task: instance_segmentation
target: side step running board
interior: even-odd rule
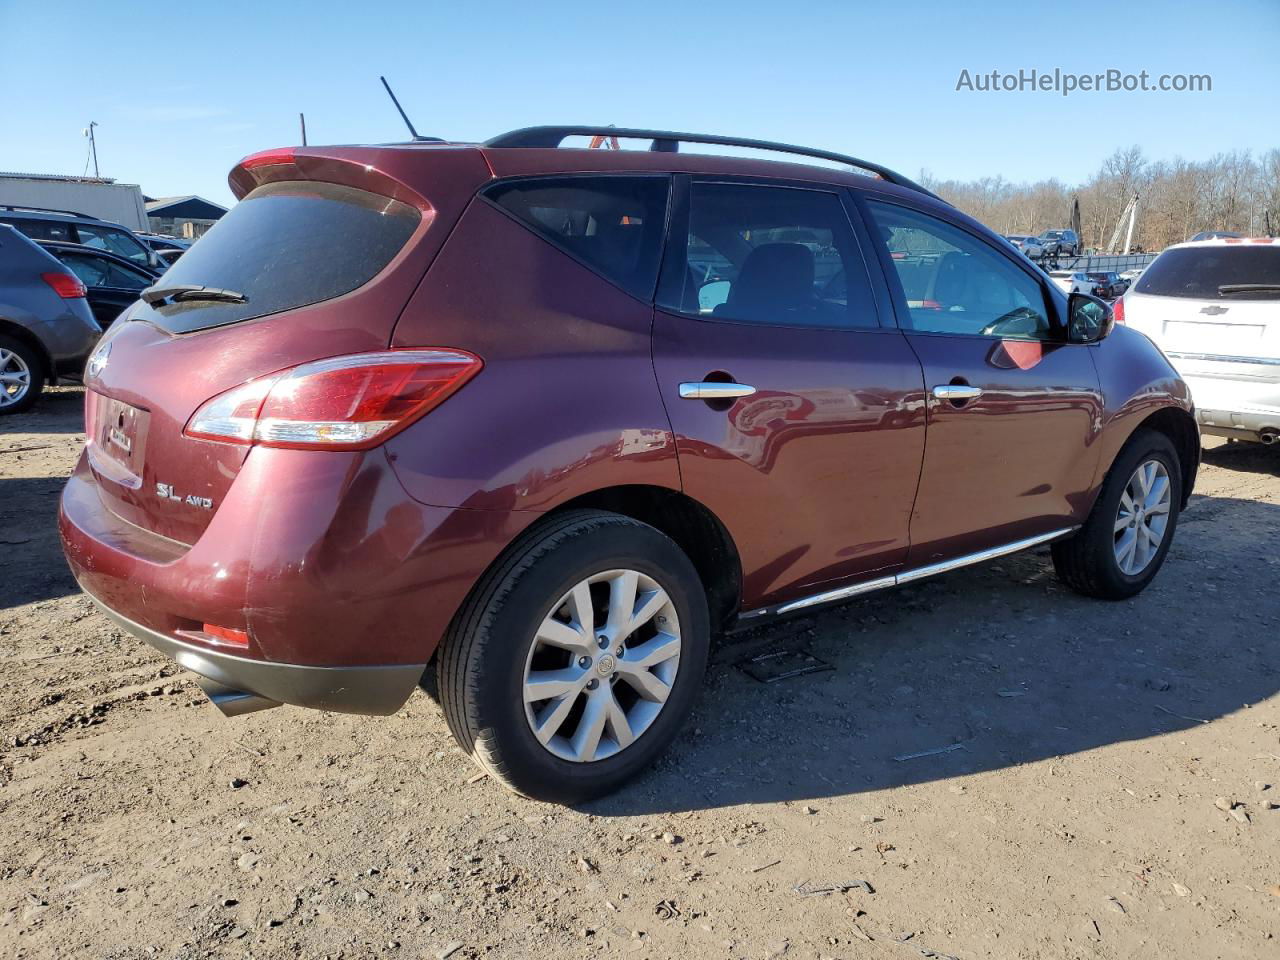
[[[773,607],[760,608],[740,615],[739,622],[786,614],[810,607],[855,597],[867,593],[911,582],[983,562],[1050,542],[1073,534],[1079,527],[1069,527],[930,565],[808,596]]]

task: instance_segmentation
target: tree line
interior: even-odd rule
[[[1074,187],[1055,178],[1032,183],[1012,183],[999,176],[966,182],[937,179],[923,172],[921,183],[955,206],[1003,234],[1038,234],[1047,229],[1070,227],[1073,201],[1079,198],[1083,246],[1109,252],[1109,243],[1129,201],[1138,194],[1138,214],[1133,236],[1135,247],[1155,252],[1205,230],[1229,230],[1248,236],[1280,235],[1280,149],[1272,149],[1255,158],[1250,151],[1233,151],[1199,162],[1176,158],[1170,161],[1151,161],[1137,145],[1116,150],[1086,182]]]

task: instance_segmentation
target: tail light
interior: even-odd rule
[[[1113,303],[1112,308],[1113,320],[1115,324],[1120,325],[1125,324],[1124,298],[1122,296]]]
[[[484,362],[468,352],[449,349],[414,349],[341,356],[304,364],[241,385],[210,399],[195,412],[184,431],[190,437],[249,445],[302,449],[365,449],[381,443],[448,398],[481,370]]]
[[[86,297],[87,287],[76,277],[69,273],[47,272],[41,274],[41,279],[60,297],[64,299],[72,299]]]

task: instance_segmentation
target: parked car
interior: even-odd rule
[[[166,235],[143,232],[138,232],[134,234],[146,245],[155,252],[163,263],[162,269],[175,262],[190,247],[191,241]]]
[[[160,274],[135,265],[129,260],[104,251],[82,245],[55,241],[38,241],[39,245],[58,259],[74,273],[87,288],[86,298],[98,324],[104,330],[110,327],[121,312],[137,300],[141,291],[155,283]]]
[[[1044,256],[1059,257],[1077,256],[1080,252],[1080,244],[1078,236],[1073,230],[1067,229],[1045,230],[1038,239],[1044,251]]]
[[[1094,295],[1095,284],[1086,273],[1061,270],[1052,270],[1047,273],[1053,284],[1065,293],[1070,294],[1076,293]]]
[[[147,269],[163,269],[167,264],[145,243],[126,227],[76,212],[32,207],[0,206],[0,222],[14,227],[30,238],[37,240],[49,240],[78,243],[117,254]]]
[[[66,267],[17,230],[0,223],[0,415],[19,413],[31,408],[45,387],[67,377],[78,378],[101,332],[85,299],[85,287]]]
[[[1121,279],[1126,285],[1126,290],[1132,286],[1145,269],[1145,266],[1122,271],[1119,275]]]
[[[1193,391],[1202,433],[1272,444],[1280,442],[1280,240],[1269,238],[1246,240],[1232,238],[1190,242],[1168,248],[1155,259],[1117,305],[1125,323],[1152,338],[1176,366]]]
[[[1125,287],[1124,282],[1116,272],[1090,272],[1085,275],[1092,285],[1090,292],[1096,296],[1108,300],[1112,300],[1123,294]]]
[[[1037,237],[1022,235],[1008,235],[1004,238],[1031,259],[1038,260],[1044,256],[1044,249]]]
[[[801,163],[674,152],[685,142],[761,147],[760,141],[612,128],[540,127],[502,135],[482,144],[284,148],[246,157],[229,176],[239,203],[112,327],[91,360],[86,396],[87,447],[60,500],[60,532],[74,576],[117,624],[190,668],[216,704],[233,714],[284,704],[384,715],[400,708],[434,661],[443,711],[456,740],[494,779],[527,796],[574,802],[615,789],[652,761],[681,730],[700,689],[712,635],[1049,543],[1058,575],[1082,594],[1115,599],[1139,593],[1159,571],[1197,472],[1199,443],[1187,388],[1147,337],[1112,325],[1110,308],[1090,295],[1064,295],[998,235],[888,168],[810,148],[765,144]],[[563,150],[563,139],[583,133],[655,140],[654,151]],[[801,165],[806,157],[833,158],[879,176]]]
[[[1241,233],[1223,230],[1210,230],[1208,231],[1202,231],[1196,234],[1191,238],[1191,242],[1197,242],[1215,239],[1238,239],[1244,237]]]

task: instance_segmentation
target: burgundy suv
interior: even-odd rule
[[[386,715],[403,705],[434,660],[441,704],[457,741],[496,779],[525,795],[571,802],[613,790],[652,760],[676,735],[695,702],[714,634],[1047,543],[1064,581],[1091,597],[1129,598],[1161,567],[1197,472],[1199,440],[1188,389],[1148,338],[1113,323],[1105,303],[1061,292],[999,236],[894,172],[854,158],[779,144],[650,131],[544,126],[484,142],[279,149],[246,157],[229,176],[240,202],[116,323],[87,366],[86,449],[61,498],[60,531],[76,579],[119,625],[184,665],[228,715],[282,704]],[[792,163],[678,153],[681,142],[772,148],[798,157]],[[653,140],[650,150],[564,149],[566,137],[596,134]],[[838,161],[864,173],[817,167],[804,157]]]

